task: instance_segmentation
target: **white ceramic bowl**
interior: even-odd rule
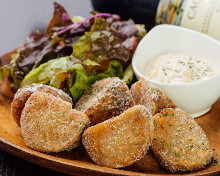
[[[209,64],[214,66],[214,68],[220,71],[220,42],[212,38],[198,32],[188,29],[171,25],[158,25],[151,30],[141,41],[138,46],[133,57],[132,64],[135,73],[138,79],[143,76],[147,80],[155,84],[164,90],[177,106],[188,113],[193,117],[197,117],[209,111],[211,107],[217,100],[220,96],[220,75],[219,73],[215,76],[208,79],[194,82],[190,83],[161,83],[150,79],[145,76],[144,75],[147,64],[158,55],[169,52],[174,52],[190,54],[197,57],[208,60]]]

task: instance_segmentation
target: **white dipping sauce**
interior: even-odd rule
[[[145,75],[149,78],[156,81],[163,83],[187,83],[206,79],[215,75],[216,75],[216,71],[208,64],[206,60],[186,54],[180,53],[167,53],[159,56],[154,59],[147,65]]]

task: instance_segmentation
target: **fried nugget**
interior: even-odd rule
[[[79,100],[76,104],[75,109],[76,109],[85,113],[89,118],[92,126],[93,125],[94,125],[104,121],[114,116],[116,116],[120,114],[129,108],[133,106],[134,106],[134,101],[127,86],[124,81],[123,81],[118,78],[109,78],[96,82],[96,83],[92,85],[91,90],[86,92]]]
[[[152,141],[151,147],[155,154],[158,158],[162,166],[172,172],[178,172],[193,171],[204,168],[208,164],[211,162],[212,155],[212,151],[210,147],[208,139],[205,133],[195,120],[182,110],[178,109],[167,108],[163,110],[152,118],[153,122]]]
[[[89,124],[89,120],[87,116],[83,113],[79,111],[72,109],[72,104],[54,96],[53,95],[41,92],[34,92],[29,98],[26,102],[24,108],[22,112],[20,121],[21,125],[21,132],[25,142],[27,146],[35,150],[45,152],[57,152],[65,150],[69,150],[76,147],[80,144],[81,135],[83,131]]]
[[[114,168],[120,168],[128,166],[141,159],[146,153],[149,147],[150,143],[150,118],[149,114],[147,110],[144,106],[138,105],[130,108],[120,115],[112,118],[89,128],[85,130],[82,137],[82,141],[85,148],[92,160],[99,165]]]
[[[64,100],[65,101],[72,103],[72,100],[69,95],[68,95],[61,90],[54,88],[53,87],[41,84],[32,84],[27,86],[26,86],[19,89],[16,93],[14,97],[14,99],[11,105],[11,112],[14,119],[18,126],[20,126],[20,120],[21,114],[26,102],[31,95],[33,93],[37,91],[48,93],[60,98]]]
[[[149,82],[143,78],[139,78],[141,79],[132,85],[130,90],[133,98],[135,102],[135,104],[138,104],[143,105],[151,112],[152,116],[161,111],[162,109],[167,108],[176,108],[176,106],[173,102],[167,95],[164,91],[155,85]]]

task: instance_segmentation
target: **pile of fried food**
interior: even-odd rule
[[[186,113],[175,106],[171,99],[158,87],[148,82],[143,78],[132,85],[130,90],[124,82],[118,78],[114,77],[97,81],[79,100],[75,105],[75,109],[72,109],[73,104],[71,98],[61,90],[56,89],[52,87],[40,84],[33,84],[20,88],[15,95],[14,99],[11,106],[12,114],[16,122],[21,128],[22,135],[27,146],[35,150],[43,152],[59,152],[65,150],[70,150],[78,146],[82,143],[91,159],[100,166],[104,166],[112,168],[121,168],[129,166],[142,159],[151,147],[155,156],[162,166],[172,172],[179,172],[194,171],[203,168],[212,161],[212,152],[208,139],[205,133],[195,120]]]

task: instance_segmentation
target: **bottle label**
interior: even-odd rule
[[[218,40],[220,40],[220,0],[185,0],[184,10],[183,12],[181,21],[180,26],[187,27],[211,36],[217,39]]]

